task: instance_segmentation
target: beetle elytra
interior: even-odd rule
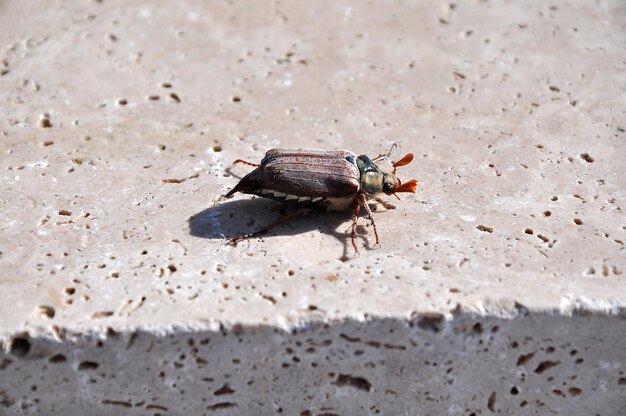
[[[223,197],[228,198],[237,192],[256,195],[285,202],[300,209],[253,233],[233,238],[230,242],[235,243],[243,239],[257,236],[286,221],[301,214],[306,214],[311,208],[329,211],[337,211],[353,209],[352,232],[352,245],[358,254],[358,249],[355,242],[357,221],[360,208],[365,208],[367,216],[373,227],[377,246],[379,242],[378,232],[367,200],[374,199],[387,207],[391,206],[377,196],[381,193],[397,196],[396,193],[403,192],[415,193],[417,184],[415,179],[402,183],[395,175],[397,168],[409,164],[413,159],[413,154],[409,153],[397,162],[392,163],[393,168],[392,172],[384,172],[374,163],[389,157],[395,146],[388,153],[380,155],[373,159],[344,150],[328,151],[304,149],[270,149],[259,164],[252,163],[239,159],[234,162],[246,164],[256,168],[242,178],[237,185]]]

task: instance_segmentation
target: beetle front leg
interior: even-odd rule
[[[362,205],[366,210],[368,215],[368,219],[369,219],[374,230],[376,241],[375,245],[380,245],[379,237],[374,219],[371,211],[368,204],[367,205],[367,200],[364,194],[359,194],[359,199],[360,205]]]
[[[380,203],[386,210],[396,209],[396,206],[387,202],[381,198],[377,196],[378,197],[374,197],[374,200]]]
[[[236,245],[240,241],[246,239],[255,237],[261,235],[282,224],[300,215],[307,215],[311,210],[307,208],[303,208],[284,216],[271,224],[262,227],[255,232],[248,234],[240,236],[235,237],[229,240],[228,244]]]

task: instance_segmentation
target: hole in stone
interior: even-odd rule
[[[437,313],[423,313],[418,315],[418,320],[417,324],[419,328],[426,330],[431,330],[434,332],[439,332],[441,329],[441,327],[445,320],[444,315]]]
[[[19,337],[13,339],[10,346],[9,350],[10,354],[19,357],[23,357],[27,355],[30,350],[31,346],[30,341],[25,338]]]
[[[212,150],[215,152],[221,152],[223,150],[222,146],[218,145],[216,145],[212,147]]]
[[[220,389],[216,390],[213,394],[217,396],[225,395],[229,395],[234,393],[235,392],[228,384],[224,384]]]
[[[589,163],[593,163],[595,159],[587,153],[582,153],[581,155],[580,153],[580,158],[584,160]]]
[[[102,402],[100,403],[107,405],[118,406],[116,407],[131,408],[132,406],[133,405],[129,402],[115,400],[111,400],[105,399],[100,401]]]
[[[558,197],[557,196],[553,196],[551,199],[551,201],[557,201],[558,199]]]
[[[98,311],[91,314],[91,318],[94,319],[99,319],[109,317],[113,315],[114,313],[113,311],[109,311],[105,310],[106,311]]]
[[[49,357],[48,360],[51,363],[62,363],[66,361],[67,360],[65,355],[61,354],[56,354]]]
[[[46,305],[40,305],[37,309],[36,311],[38,315],[43,316],[49,319],[52,319],[55,315],[55,310],[52,306]]]
[[[560,397],[565,397],[565,395],[561,390],[557,389],[553,389],[552,392],[554,394]]]
[[[154,100],[159,100],[159,95],[150,95],[146,98],[149,100],[156,101]]]
[[[573,220],[576,225],[582,225],[583,223],[583,221],[579,218],[574,218],[574,220]]]
[[[181,102],[181,100],[179,96],[175,93],[170,93],[169,96],[171,100],[177,103]]]
[[[241,97],[237,96],[233,96],[231,99],[232,102],[239,102],[241,101]]]
[[[582,392],[583,391],[579,388],[575,387],[572,387],[568,389],[568,393],[569,392],[571,396],[577,396],[581,394]]]
[[[490,411],[493,412],[495,411],[496,396],[496,392],[492,392],[492,393],[488,399],[488,403],[487,406]]]
[[[172,84],[168,82],[164,82],[159,85],[163,88],[171,88],[172,86]]]
[[[560,364],[560,362],[558,361],[542,361],[534,371],[535,373],[540,374]]]
[[[543,215],[546,217],[550,217],[552,214],[552,212],[548,210],[547,210],[543,212]]]
[[[526,228],[525,231],[526,234],[533,235],[534,231],[532,229],[528,228]]]
[[[84,361],[79,363],[78,370],[81,371],[96,370],[99,366],[100,365],[96,362],[92,361]]]
[[[372,386],[370,382],[366,379],[362,377],[356,377],[349,375],[343,374],[339,374],[334,384],[340,387],[345,386],[350,386],[362,390],[369,392]]]
[[[236,407],[238,407],[239,406],[235,403],[227,402],[221,402],[209,406],[208,405],[207,410],[218,410]]]
[[[518,366],[525,364],[533,358],[535,354],[534,353],[530,353],[528,354],[522,355],[518,358],[517,363]]]
[[[515,386],[511,388],[510,393],[513,395],[517,395],[519,394],[519,390]]]
[[[117,104],[121,106],[124,106],[128,104],[128,103],[127,99],[119,99],[118,101],[117,99]]]

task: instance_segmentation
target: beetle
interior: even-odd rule
[[[339,211],[353,209],[352,230],[351,234],[353,246],[357,254],[356,237],[356,228],[360,207],[365,208],[369,220],[374,229],[376,245],[380,244],[376,225],[367,201],[373,199],[381,203],[386,207],[394,207],[378,197],[378,194],[395,195],[401,192],[415,193],[417,184],[415,179],[403,183],[395,176],[397,168],[409,164],[413,159],[413,154],[409,153],[397,162],[392,163],[393,169],[390,173],[380,169],[375,162],[387,159],[395,148],[395,144],[387,154],[382,154],[372,159],[365,155],[360,155],[344,150],[280,149],[270,149],[258,165],[241,159],[234,160],[233,164],[240,163],[255,167],[255,169],[243,177],[223,198],[230,198],[237,192],[256,195],[294,205],[300,209],[255,232],[230,239],[230,243],[235,244],[241,240],[259,235],[301,214],[307,214],[311,208],[327,211]]]

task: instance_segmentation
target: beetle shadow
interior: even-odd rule
[[[241,180],[245,174],[243,175],[234,171],[235,164],[232,165],[225,168],[225,172],[229,175],[233,177],[238,180]]]
[[[195,237],[208,239],[223,240],[226,245],[230,239],[255,232],[263,226],[266,226],[294,211],[284,204],[263,198],[255,198],[221,202],[212,207],[204,209],[188,218],[189,234]],[[354,252],[350,233],[352,216],[352,211],[336,212],[327,212],[311,209],[308,215],[301,215],[286,222],[257,237],[249,238],[253,240],[259,238],[270,238],[274,236],[283,236],[300,234],[315,230],[336,238],[344,245],[342,260],[348,259]],[[357,248],[372,249],[368,237],[372,231],[366,229],[363,225],[364,220],[361,216],[357,230]]]

